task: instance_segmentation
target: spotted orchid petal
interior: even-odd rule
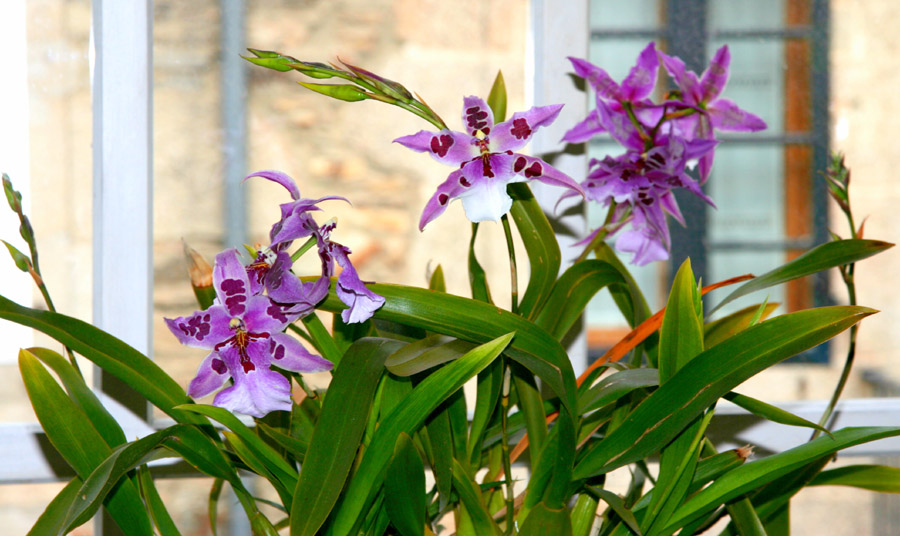
[[[273,358],[271,364],[283,369],[294,372],[320,372],[329,370],[334,366],[331,362],[321,357],[311,353],[296,339],[286,334],[277,333],[270,336],[270,347],[269,352]]]
[[[472,136],[466,134],[445,129],[438,132],[431,132],[423,130],[415,134],[398,138],[393,141],[415,151],[429,153],[435,160],[444,164],[455,166],[477,157],[479,153],[478,148],[474,145]]]
[[[298,200],[302,197],[295,181],[291,177],[281,171],[273,170],[263,170],[252,173],[244,178],[243,181],[245,181],[252,177],[261,177],[277,183],[283,186],[290,192],[291,196],[294,200]]]
[[[718,49],[707,68],[701,76],[699,84],[699,101],[703,103],[711,102],[718,98],[725,86],[729,77],[730,53],[727,45],[724,45]]]
[[[193,347],[211,349],[221,342],[231,337],[232,333],[228,326],[231,316],[222,305],[213,305],[205,311],[197,311],[193,315],[180,317],[173,319],[164,319],[168,328],[174,334],[181,344]]]
[[[436,191],[427,202],[420,218],[419,225],[419,230],[422,231],[426,225],[438,217],[445,211],[451,200],[457,198],[465,191],[473,186],[473,182],[475,177],[481,176],[476,168],[474,175],[468,173],[465,166],[463,168],[452,172],[444,182],[438,186]],[[471,171],[474,160],[467,165]]]
[[[572,57],[568,57],[574,68],[576,75],[586,80],[591,86],[599,97],[609,100],[619,100],[621,89],[618,83],[603,69],[583,59]]]
[[[490,135],[491,146],[492,152],[516,151],[525,146],[530,140],[533,134],[538,128],[551,124],[558,116],[563,107],[562,103],[557,105],[539,106],[533,107],[525,112],[517,112],[508,120],[496,125]]]
[[[218,301],[222,304],[231,316],[241,316],[246,310],[246,304],[250,296],[250,285],[246,270],[240,260],[236,249],[227,249],[216,256],[213,272],[213,281]]]
[[[191,381],[188,387],[187,394],[193,398],[201,398],[208,395],[221,387],[231,376],[225,363],[217,352],[211,352],[201,363],[198,369],[196,377]]]
[[[470,136],[475,137],[479,132],[485,136],[491,135],[494,124],[493,112],[489,106],[482,98],[475,96],[469,96],[464,98],[464,104],[462,118],[466,131]]]
[[[346,323],[361,323],[370,318],[384,303],[385,299],[368,289],[360,279],[348,256],[350,250],[336,243],[332,253],[338,264],[342,267],[342,271],[337,280],[336,293],[338,297],[348,308],[341,312],[342,320]]]
[[[570,177],[539,158],[516,153],[510,156],[513,160],[512,167],[512,172],[523,178],[508,181],[511,182],[518,182],[521,180],[537,180],[548,185],[569,188],[584,197],[585,193],[581,186]]]
[[[660,52],[663,65],[675,82],[682,94],[682,101],[689,106],[696,106],[701,102],[700,83],[695,73],[687,69],[684,63],[680,58]]]
[[[260,418],[273,411],[279,410],[288,411],[292,409],[290,382],[281,374],[268,368],[268,363],[264,366],[254,364],[253,368],[246,370],[241,365],[236,352],[229,352],[225,360],[226,364],[233,374],[234,384],[218,393],[214,399],[213,404],[227,409],[233,412],[240,413]]]

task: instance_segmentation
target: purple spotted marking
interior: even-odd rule
[[[466,114],[467,124],[472,132],[480,130],[486,135],[490,133],[487,127],[487,121],[488,113],[477,106],[474,106],[466,109]]]
[[[436,136],[432,138],[430,146],[432,151],[440,157],[445,157],[447,153],[454,143],[452,136],[448,135],[441,135],[440,137]]]
[[[250,372],[256,369],[256,367],[249,359],[249,358],[245,360],[242,356],[241,363],[241,365],[243,369],[245,374]]]
[[[514,166],[514,172],[517,173],[521,172],[525,167],[527,163],[527,161],[524,157],[520,157],[515,161]]]
[[[532,131],[525,118],[518,118],[513,121],[513,126],[510,130],[510,133],[518,139],[523,139],[532,135]]]
[[[194,316],[186,323],[182,323],[178,325],[179,329],[186,335],[196,338],[198,341],[202,341],[209,333],[211,328],[209,321],[210,321],[210,314],[205,314],[202,318],[198,316]]]
[[[285,354],[285,348],[283,345],[277,344],[273,338],[270,342],[270,350],[275,360],[280,360],[284,358]]]
[[[283,323],[287,323],[289,319],[283,312],[283,308],[278,305],[274,303],[267,308],[266,313],[271,317],[278,321]]]
[[[211,362],[211,368],[217,373],[221,375],[227,373],[227,367],[225,363],[220,359],[213,358]]]
[[[529,168],[525,169],[524,174],[526,178],[530,178],[542,175],[543,171],[542,167],[539,162],[534,162]]]
[[[471,186],[471,184],[464,176],[460,176],[459,180],[459,184],[462,186],[467,188]]]
[[[441,205],[446,205],[449,199],[448,195],[444,193],[438,195],[438,203]]]
[[[483,168],[483,175],[486,177],[491,178],[495,177],[489,158],[482,158]]]
[[[225,305],[231,314],[235,315],[243,313],[245,309],[244,303],[247,299],[244,282],[238,279],[227,279],[222,282],[220,288],[226,295]]]

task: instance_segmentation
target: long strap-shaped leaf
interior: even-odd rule
[[[510,212],[524,244],[530,263],[529,283],[519,305],[519,311],[525,318],[533,318],[549,295],[558,275],[561,262],[561,255],[554,231],[542,209],[525,183],[512,183],[507,188],[514,201]]]
[[[177,405],[191,402],[182,388],[156,364],[134,348],[117,338],[85,322],[65,315],[23,307],[5,298],[0,295],[0,318],[33,328],[51,337],[92,361],[97,365],[125,382],[157,407],[177,421],[198,424],[210,424],[208,420],[201,416],[173,409]]]
[[[674,437],[690,422],[722,396],[747,379],[774,364],[827,340],[875,311],[866,307],[828,307],[787,314],[759,324],[698,355],[677,372],[674,376],[645,399],[626,419],[623,424],[588,452],[575,469],[574,478],[584,478],[605,472],[642,458],[656,451]]]
[[[685,524],[712,511],[716,507],[751,490],[755,489],[812,461],[858,444],[869,442],[884,438],[900,436],[900,427],[856,427],[842,429],[834,432],[834,438],[822,437],[794,448],[739,467],[723,475],[676,510],[673,514],[664,532],[669,535]]]
[[[388,284],[369,284],[369,289],[387,299],[384,306],[375,312],[375,318],[396,322],[478,343],[485,343],[513,331],[517,334],[504,353],[531,371],[556,393],[567,408],[574,416],[575,404],[575,376],[566,352],[559,342],[533,323],[519,316],[489,304],[466,298],[419,288]],[[332,290],[326,299],[317,306],[326,311],[337,312],[346,308]]]
[[[391,457],[396,439],[403,432],[411,434],[421,426],[426,418],[432,411],[465,383],[499,356],[506,348],[514,334],[509,333],[476,348],[428,376],[407,396],[405,401],[382,420],[348,487],[329,527],[328,534],[335,536],[354,533],[360,516],[381,486],[388,463]],[[317,528],[295,531],[292,525],[292,536],[312,535]]]
[[[535,322],[558,340],[561,340],[572,327],[577,319],[582,315],[587,304],[598,291],[608,286],[617,284],[622,286],[626,284],[624,279],[614,267],[605,261],[587,260],[569,267],[556,282],[549,296],[537,316]]]
[[[791,261],[748,282],[734,290],[708,313],[710,315],[727,303],[747,294],[828,269],[861,260],[881,252],[893,246],[893,244],[877,240],[849,239],[829,242],[821,245],[811,250]]]

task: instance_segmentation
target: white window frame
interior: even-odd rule
[[[94,324],[117,336],[148,355],[152,354],[152,125],[152,5],[150,0],[93,0],[92,46],[94,195]],[[587,114],[587,96],[566,82],[567,65],[559,59],[569,56],[588,57],[588,0],[532,0],[529,53],[534,56],[531,101],[536,105],[566,102],[561,121],[537,133],[531,146],[536,155],[556,149],[564,127]],[[50,482],[72,477],[55,472],[59,460],[50,460],[40,444],[47,442],[38,423],[0,424],[0,484]],[[722,423],[739,423],[734,438],[735,444],[752,443],[774,453],[805,442],[809,432],[764,421],[731,406],[720,410]],[[892,398],[848,399],[838,404],[836,427],[894,425],[900,421],[900,400]],[[128,438],[141,437],[153,429],[149,411],[141,418],[110,401],[111,412],[123,423]],[[861,445],[845,452],[849,456],[900,456],[900,437]],[[782,407],[814,422],[822,414],[826,401],[782,403]],[[587,167],[586,156],[561,155],[553,164],[575,177],[583,176]],[[576,370],[586,367],[586,339],[581,335],[571,349]],[[554,200],[538,185],[536,195],[550,211]],[[583,218],[574,217],[567,224],[584,230]]]

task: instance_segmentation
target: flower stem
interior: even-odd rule
[[[501,219],[503,226],[507,244],[508,254],[510,262],[511,292],[511,312],[518,315],[518,289],[517,266],[516,262],[513,238],[510,224],[508,219],[508,215],[504,214]]]
[[[514,522],[514,503],[515,499],[513,485],[509,444],[508,425],[508,419],[511,377],[511,369],[508,363],[504,361],[503,368],[504,370],[502,388],[501,408],[501,455],[506,482],[506,514],[505,519],[506,529],[505,534],[513,534]]]
[[[311,236],[296,252],[291,255],[292,262],[296,262],[297,260],[317,243],[317,239],[315,236]]]

